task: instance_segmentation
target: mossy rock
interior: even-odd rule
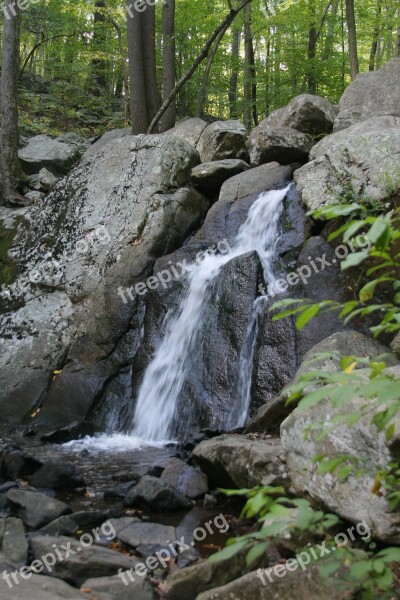
[[[13,283],[16,278],[17,272],[17,267],[16,262],[9,258],[8,252],[12,247],[17,230],[16,226],[8,230],[0,221],[0,286],[5,285],[7,286]]]

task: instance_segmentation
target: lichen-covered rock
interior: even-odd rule
[[[0,414],[5,421],[18,422],[40,402],[44,404],[35,423],[42,428],[53,429],[85,418],[94,398],[100,400],[105,385],[120,369],[130,363],[138,347],[144,307],[144,296],[136,295],[132,299],[118,292],[147,279],[154,259],[177,248],[203,218],[210,202],[189,185],[191,169],[200,162],[197,151],[184,140],[174,137],[142,136],[129,136],[108,142],[96,156],[84,160],[40,203],[27,212],[8,257],[16,263],[19,273],[12,285],[2,290],[0,300],[5,308],[0,316],[0,383],[1,387]]]
[[[218,192],[224,182],[231,177],[249,169],[249,165],[244,161],[237,159],[226,159],[202,164],[192,168],[191,179],[194,185],[206,193],[214,194]]]
[[[396,116],[400,117],[400,58],[392,58],[380,70],[359,74],[356,78],[343,94],[339,104],[339,112],[335,120],[334,127],[334,131],[338,131],[375,116],[388,115]]]
[[[213,161],[233,158],[240,159],[245,159],[246,155],[245,147],[245,143],[247,135],[245,126],[240,121],[232,120],[226,121],[217,121],[207,126],[203,131],[198,142],[197,147],[202,163],[205,163]]]
[[[376,201],[383,201],[397,194],[400,188],[400,129],[398,117],[377,117],[362,122],[325,138],[313,148],[310,155],[311,161],[296,171],[294,177],[303,202],[309,209],[313,210],[325,205],[338,203],[343,196],[351,190],[358,196],[364,196]]]
[[[242,488],[252,487],[258,485],[280,485],[286,479],[284,459],[280,440],[276,438],[255,439],[251,436],[245,436],[226,434],[201,442],[193,451],[193,456],[201,468],[215,484],[227,487],[232,486]]]
[[[207,122],[197,117],[192,118],[188,118],[181,121],[171,129],[165,132],[164,135],[167,136],[173,135],[179,137],[190,143],[195,149],[202,133],[207,126]]]
[[[399,448],[400,414],[395,415],[391,422],[395,425],[394,434],[390,440],[385,439],[385,431],[379,432],[376,426],[370,423],[374,415],[379,409],[373,401],[360,397],[347,398],[345,407],[333,407],[329,401],[325,400],[307,409],[296,408],[281,425],[281,437],[292,487],[294,493],[308,496],[327,507],[331,511],[346,519],[355,523],[365,521],[370,528],[374,537],[390,542],[400,543],[400,516],[398,512],[391,512],[386,496],[373,493],[374,482],[377,472],[391,463],[399,461]],[[347,455],[360,462],[365,471],[359,474],[351,472],[345,480],[339,480],[336,474],[319,472],[319,466],[314,459],[317,454],[329,459],[342,455]],[[345,424],[333,424],[334,417],[344,412],[348,414],[360,411],[367,401],[371,403],[371,410],[356,423],[349,427]],[[326,434],[322,439],[317,439],[316,433],[305,436],[307,429],[319,423]],[[400,380],[400,366],[389,367],[387,371]],[[359,374],[367,378],[369,370],[360,369]]]
[[[278,109],[272,112],[262,123],[272,127],[289,127],[297,130],[301,132],[315,136],[331,133],[332,131],[334,120],[337,114],[337,108],[328,100],[319,96],[308,94],[301,94],[290,101],[287,106]]]
[[[313,139],[308,134],[302,133],[290,127],[284,126],[270,126],[265,119],[251,132],[247,144],[249,151],[251,165],[255,166],[273,161],[277,161],[281,164],[288,164],[296,162],[303,163],[307,161],[309,153],[313,144]]]

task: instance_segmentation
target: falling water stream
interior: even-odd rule
[[[176,316],[170,320],[165,336],[153,359],[146,370],[139,392],[133,422],[132,436],[143,440],[154,442],[165,440],[171,437],[173,423],[176,416],[179,396],[191,365],[191,357],[201,331],[209,304],[214,282],[222,267],[233,259],[251,251],[257,251],[262,262],[265,280],[268,285],[273,287],[275,280],[271,265],[279,235],[279,221],[283,208],[283,201],[290,186],[285,188],[262,193],[252,205],[245,222],[240,229],[229,253],[222,255],[207,255],[202,262],[191,269],[189,276],[189,290],[187,295],[182,301]],[[241,371],[239,385],[244,393],[232,410],[228,424],[233,427],[243,425],[246,418],[250,395],[249,374],[249,363],[254,353],[254,331],[251,337],[249,332],[256,327],[261,304],[256,301],[247,336],[247,352],[242,352]]]

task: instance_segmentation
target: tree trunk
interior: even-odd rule
[[[250,130],[252,126],[252,67],[251,69],[253,50],[251,32],[251,8],[249,4],[244,8],[244,55],[244,95],[243,118],[243,122],[247,130]]]
[[[354,4],[354,0],[346,0],[346,18],[348,33],[349,52],[350,68],[350,73],[352,82],[359,73],[359,67],[357,47],[357,37],[355,17]]]
[[[141,14],[142,20],[142,44],[143,66],[146,98],[147,114],[147,122],[150,123],[157,111],[158,103],[156,64],[155,33],[155,6],[148,5],[145,11]]]
[[[206,91],[210,73],[211,69],[213,63],[220,43],[225,33],[224,31],[221,31],[214,44],[214,46],[209,56],[205,70],[200,87],[196,114],[197,117],[201,118],[203,114],[203,110],[206,97]]]
[[[375,67],[375,63],[380,33],[380,20],[382,8],[382,0],[377,0],[376,14],[375,19],[375,23],[374,27],[370,53],[369,64],[369,71],[374,71]]]
[[[238,99],[237,95],[238,87],[238,79],[239,59],[240,49],[241,27],[232,26],[232,37],[231,60],[231,72],[229,88],[229,101],[230,119],[237,119],[238,115]]]
[[[312,0],[309,4],[309,33],[307,53],[308,62],[307,63],[307,87],[308,93],[315,94],[317,90],[316,65],[316,50],[318,38],[316,23],[316,9],[315,2]]]
[[[163,101],[168,97],[174,88],[175,84],[175,54],[176,50],[175,45],[175,0],[165,0],[162,10],[162,29],[163,49],[162,56],[163,74],[162,89]],[[165,131],[174,127],[176,119],[176,102],[174,98],[161,118],[161,131]]]
[[[20,21],[20,10],[17,4],[10,0],[6,0],[3,8],[5,16],[3,24],[3,37],[2,54],[0,100],[1,123],[0,138],[0,205],[8,205],[15,204],[15,197],[18,197],[17,190],[24,177],[18,156],[19,137],[18,126],[18,91],[19,69]]]
[[[94,25],[92,42],[92,46],[95,56],[92,61],[92,67],[93,77],[91,81],[94,86],[91,92],[95,95],[105,95],[107,88],[107,81],[106,74],[107,70],[106,61],[102,58],[96,56],[96,53],[104,52],[104,48],[106,39],[105,32],[105,21],[106,23],[105,10],[106,4],[105,0],[95,0]]]
[[[146,132],[148,125],[148,118],[146,97],[145,76],[143,68],[142,37],[141,13],[131,8],[131,1],[127,0],[127,7],[129,7],[127,15],[128,50],[130,79],[130,103],[131,111],[132,133],[134,135]]]
[[[339,0],[333,0],[330,14],[327,18],[327,30],[322,60],[326,61],[331,57],[334,49],[334,41],[335,25],[338,13],[339,4]]]

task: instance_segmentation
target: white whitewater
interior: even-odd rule
[[[164,338],[154,357],[145,372],[138,396],[133,422],[132,437],[148,442],[159,442],[170,438],[180,393],[191,364],[190,358],[199,336],[208,308],[208,301],[211,295],[213,284],[222,267],[232,259],[251,251],[257,251],[262,262],[265,280],[270,287],[274,286],[275,278],[271,266],[279,236],[279,221],[283,208],[283,201],[291,185],[283,189],[262,193],[251,206],[246,220],[240,229],[229,253],[222,255],[207,255],[201,263],[192,266],[189,275],[189,291],[179,307],[178,314],[169,321]],[[249,372],[244,364],[241,384],[245,398],[239,399],[240,405],[232,412],[229,420],[232,427],[242,425],[246,418],[250,394],[250,383],[245,380]],[[254,353],[254,342],[251,342],[250,354]],[[250,323],[248,333],[255,327]],[[249,365],[249,356],[244,363]]]

